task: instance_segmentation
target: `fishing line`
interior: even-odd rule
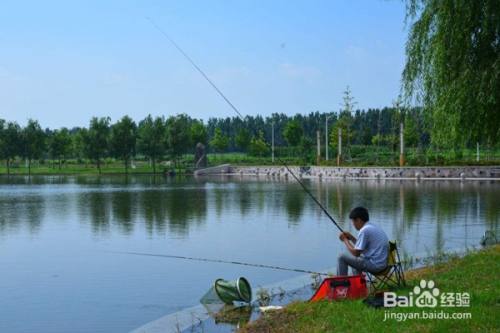
[[[184,56],[193,66],[208,82],[238,115],[242,121],[243,117],[239,110],[230,101],[223,93],[203,71],[187,54],[174,40],[149,17],[146,17],[147,20]],[[335,220],[327,210],[317,199],[306,187],[296,175],[292,171],[285,162],[278,157],[276,157],[278,161],[282,164],[293,177],[301,186],[304,190],[313,200],[321,209],[335,226],[342,232],[344,231]]]
[[[219,94],[239,116],[242,120],[243,117],[239,111],[230,101],[219,89],[201,69],[183,50],[173,39],[150,18],[146,16],[146,19],[150,21],[153,26],[168,40],[172,43],[177,50],[191,63],[194,67],[209,83]]]
[[[140,256],[160,257],[172,259],[180,259],[185,260],[206,262],[219,263],[237,265],[254,267],[278,270],[298,272],[302,273],[314,274],[328,276],[331,274],[322,273],[308,270],[300,269],[288,268],[277,266],[269,265],[257,264],[235,261],[229,261],[217,259],[204,258],[183,256],[163,254],[157,254],[136,252],[114,251],[108,251],[112,253],[135,255]]]

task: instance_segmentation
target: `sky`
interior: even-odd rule
[[[275,112],[288,114],[339,111],[343,92],[348,85],[360,109],[390,106],[400,91],[401,73],[404,66],[407,29],[404,24],[405,3],[398,0],[331,1],[196,0],[91,0],[53,1],[1,0],[0,5],[0,118],[24,125],[29,118],[37,119],[43,127],[57,128],[62,127],[87,126],[91,117],[110,116],[113,122],[127,114],[138,122],[149,114],[168,116],[183,113],[206,121],[211,117],[235,116],[234,112],[193,67],[146,18],[150,18],[177,42],[224,93],[243,115],[270,115]]]

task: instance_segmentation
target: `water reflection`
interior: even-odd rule
[[[303,190],[299,189],[297,185],[290,185],[291,189],[284,192],[284,201],[285,205],[284,206],[286,210],[288,216],[289,224],[292,225],[297,225],[300,221],[304,210],[305,202],[305,193]]]
[[[15,198],[0,195],[0,233],[8,233],[12,231],[15,231],[22,227],[26,227],[31,234],[35,234],[40,230],[43,217],[45,210],[45,201],[43,197],[37,196],[27,196],[23,198]]]
[[[32,233],[38,233],[46,216],[58,220],[64,220],[74,212],[75,204],[80,223],[88,223],[95,235],[105,235],[115,231],[125,235],[133,234],[136,228],[145,228],[148,234],[171,233],[187,238],[191,227],[201,225],[206,222],[208,212],[213,210],[220,219],[226,212],[237,210],[243,218],[263,213],[267,208],[277,215],[286,214],[289,226],[298,226],[313,215],[319,220],[322,213],[296,183],[288,181],[261,182],[256,180],[242,180],[238,178],[197,180],[189,179],[171,180],[160,177],[90,177],[52,176],[48,177],[0,177],[0,233],[7,234],[14,230],[25,227]],[[446,239],[443,225],[460,224],[460,228],[472,228],[474,224],[486,223],[489,229],[498,230],[500,211],[498,201],[500,186],[492,181],[459,182],[453,181],[418,182],[409,181],[362,180],[362,181],[305,182],[316,196],[328,208],[343,227],[349,228],[348,213],[351,208],[358,205],[367,206],[375,220],[388,225],[393,237],[398,240],[403,240],[409,232],[415,232],[416,238],[433,230],[436,250],[443,249]]]
[[[97,191],[93,192],[85,193],[79,196],[79,202],[78,206],[80,209],[82,217],[86,217],[90,222],[92,229],[95,234],[105,233],[109,232],[109,228],[111,216],[110,211],[110,202],[109,193]]]
[[[119,232],[126,235],[132,233],[137,224],[144,225],[149,234],[171,232],[179,236],[187,236],[190,225],[198,225],[203,223],[207,208],[205,187],[183,188],[159,189],[147,188],[141,189],[133,188],[129,189],[117,188],[107,192],[95,190],[79,195],[80,216],[89,221],[95,234],[109,232],[111,224],[117,227]]]
[[[4,268],[0,281],[5,302],[0,304],[8,323],[0,319],[0,326],[9,332],[66,332],[68,325],[81,332],[124,332],[182,307],[194,305],[212,281],[218,277],[246,276],[258,286],[292,277],[292,273],[241,266],[119,255],[115,251],[129,251],[176,254],[197,257],[216,258],[316,270],[328,269],[336,265],[335,256],[345,248],[337,239],[337,231],[313,202],[293,180],[229,178],[195,179],[174,179],[144,176],[76,177],[72,176],[42,177],[0,177],[0,260]],[[477,246],[485,230],[492,229],[499,235],[500,209],[498,203],[500,184],[493,182],[346,180],[317,182],[306,180],[306,184],[344,228],[354,231],[347,216],[351,208],[358,205],[368,206],[373,221],[380,224],[390,237],[399,241],[403,253],[413,256],[422,256],[441,250],[462,249],[468,246]],[[23,321],[26,312],[33,314],[29,322]],[[324,253],[332,253],[329,259]]]
[[[135,207],[135,202],[137,202],[137,193],[129,191],[116,191],[111,193],[111,200],[112,212],[114,219],[116,223],[119,227],[122,233],[129,234],[133,232]]]

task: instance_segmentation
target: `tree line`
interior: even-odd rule
[[[8,173],[15,159],[22,159],[26,161],[30,173],[32,161],[49,159],[56,162],[60,169],[65,160],[75,159],[92,161],[100,172],[103,159],[111,157],[122,161],[127,172],[132,158],[136,157],[148,159],[156,174],[158,162],[167,158],[177,163],[182,155],[194,152],[196,143],[203,143],[211,151],[216,153],[233,152],[244,152],[254,156],[269,156],[273,129],[275,147],[294,148],[296,152],[303,155],[314,154],[316,131],[321,131],[323,140],[327,120],[330,135],[329,142],[332,148],[336,149],[338,127],[343,129],[344,148],[350,145],[382,145],[396,147],[398,143],[399,123],[404,112],[394,107],[380,109],[350,110],[348,105],[340,112],[299,114],[288,116],[282,113],[276,113],[266,117],[258,116],[247,116],[243,119],[235,117],[211,118],[206,123],[183,114],[167,117],[156,117],[148,116],[137,123],[127,115],[112,124],[110,117],[93,117],[87,127],[44,129],[37,120],[30,119],[23,128],[15,122],[0,120],[0,159],[4,160]],[[406,111],[404,116],[406,125],[405,138],[409,146],[425,146],[429,144],[429,137],[421,110],[417,108]]]
[[[317,131],[321,132],[321,145],[324,147],[326,129],[329,147],[335,151],[338,147],[339,133],[342,141],[343,155],[349,156],[351,147],[356,145],[384,147],[396,152],[400,139],[400,125],[404,123],[403,136],[406,147],[416,147],[422,151],[433,145],[433,118],[428,116],[424,108],[416,107],[410,108],[404,107],[401,100],[396,101],[393,107],[373,108],[365,110],[355,109],[356,103],[348,86],[344,92],[342,107],[338,112],[313,112],[289,116],[283,113],[275,113],[266,117],[258,116],[211,118],[206,122],[183,114],[168,117],[160,116],[154,118],[150,115],[137,123],[127,115],[112,124],[109,117],[93,117],[87,127],[43,129],[37,120],[30,119],[25,127],[0,119],[0,159],[5,160],[6,170],[10,172],[11,163],[18,158],[25,160],[30,174],[32,161],[50,159],[57,162],[59,169],[65,160],[72,159],[93,161],[100,173],[102,160],[110,157],[122,161],[127,173],[132,158],[143,158],[150,161],[155,174],[157,170],[157,163],[167,158],[176,165],[184,154],[193,153],[197,144],[202,143],[213,153],[242,152],[261,157],[270,156],[270,143],[274,142],[275,147],[280,151],[300,158],[307,163],[314,160]],[[475,146],[473,139],[464,143],[460,141],[448,145],[447,148],[456,149]]]

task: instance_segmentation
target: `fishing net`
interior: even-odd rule
[[[252,299],[252,291],[249,282],[245,278],[241,277],[234,281],[227,281],[223,279],[217,279],[212,287],[200,300],[202,304],[212,304],[221,302],[232,306],[234,302],[250,303]]]
[[[223,309],[226,304],[220,299],[215,290],[215,286],[213,286],[201,297],[200,302],[205,308],[206,309],[208,314],[209,314],[213,317]]]
[[[235,301],[230,304],[227,301],[223,301],[220,296],[220,290],[218,294],[216,290],[217,283],[215,284],[201,297],[200,302],[204,307],[209,315],[213,318],[216,323],[221,324],[221,323],[234,325],[239,328],[243,323],[247,323],[250,319],[252,311],[252,307],[249,305],[241,306],[241,304],[247,304],[247,303]]]

